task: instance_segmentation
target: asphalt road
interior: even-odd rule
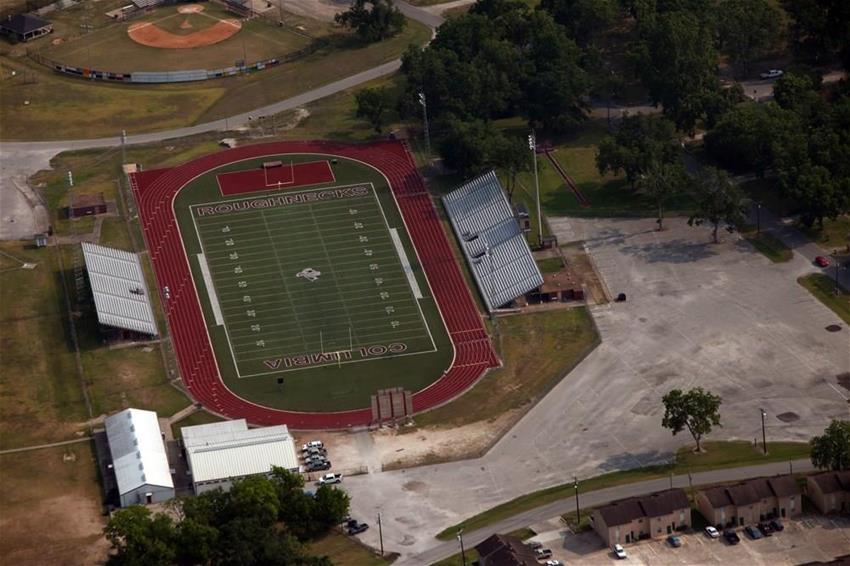
[[[787,473],[790,467],[795,473],[812,471],[814,468],[809,460],[797,460],[790,463],[786,462],[717,470],[692,474],[690,482],[687,474],[672,477],[672,487],[687,488],[691,485],[695,487],[722,482],[728,482],[763,476]],[[493,534],[510,532],[576,510],[575,498],[569,497],[540,507],[521,513],[483,528],[463,533],[464,546],[468,549],[473,547]],[[579,504],[581,508],[592,508],[619,499],[660,491],[671,487],[671,478],[658,478],[579,494]],[[412,565],[431,564],[460,552],[459,541],[453,540],[438,544],[424,552],[413,556],[405,556],[396,561],[398,565]]]

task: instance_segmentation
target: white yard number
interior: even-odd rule
[[[265,347],[265,341],[263,340],[259,340],[257,341],[256,342],[256,346],[263,347]]]
[[[364,228],[364,224],[359,222],[354,222],[354,228],[358,230],[359,230]]]
[[[387,292],[385,291],[381,291],[379,295],[382,300],[385,300],[389,298],[390,296],[391,295]]]
[[[229,254],[229,259],[231,260],[235,260],[239,258],[239,257],[238,253],[234,252]]]
[[[225,245],[228,246],[233,246],[235,242],[234,241],[232,238],[228,238],[230,239],[225,240]]]
[[[256,311],[254,310],[246,310],[246,314],[248,317],[255,318],[256,316]]]
[[[249,295],[245,295],[242,297],[243,303],[251,303],[252,301],[252,297]]]
[[[397,328],[400,324],[401,323],[397,320],[394,320],[390,322],[392,328]]]
[[[250,327],[253,332],[258,332],[261,330],[261,326],[258,324],[254,324]]]
[[[243,273],[243,270],[241,266],[236,266],[233,271],[235,275],[236,274],[240,274]]]
[[[368,237],[366,236],[361,236],[360,235],[359,240],[361,243],[365,243],[369,241]]]
[[[379,265],[377,263],[373,263],[369,265],[370,270],[374,271],[379,269]]]
[[[231,230],[229,226],[227,225],[223,227],[221,231],[223,233],[229,233]]]
[[[383,278],[375,278],[374,281],[377,286],[379,286],[383,284]]]
[[[371,249],[364,249],[364,252],[363,252],[365,256],[372,256],[373,254],[373,250]]]
[[[354,215],[358,214],[358,210],[356,209],[349,209],[349,211],[350,215]]]
[[[237,283],[239,288],[245,288],[248,286],[247,281],[242,280]]]
[[[395,312],[394,306],[388,306],[384,309],[387,314],[390,314]]]

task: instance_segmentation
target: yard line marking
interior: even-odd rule
[[[397,231],[395,228],[390,228],[390,234],[391,238],[398,254],[405,274],[412,290],[414,296],[417,300],[423,298],[422,293],[414,274],[411,266]]]
[[[207,289],[208,296],[215,320],[216,326],[223,326],[224,324],[223,318],[218,298],[214,287],[209,269],[203,253],[197,254],[197,258],[205,285]]]

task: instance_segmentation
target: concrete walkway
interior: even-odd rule
[[[91,438],[87,436],[82,438],[46,444],[4,450],[0,450],[0,455],[31,451],[67,445],[87,442],[91,442]]]

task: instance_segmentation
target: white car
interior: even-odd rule
[[[563,566],[563,564],[561,561],[552,559],[554,560],[548,560],[545,562],[545,566]]]
[[[613,548],[614,553],[618,559],[626,559],[627,555],[625,550],[622,545],[618,544],[615,544]]]
[[[327,485],[341,483],[343,476],[341,473],[328,473],[323,476],[318,480],[318,484],[323,485]]]
[[[323,442],[319,440],[315,440],[307,443],[303,445],[302,450],[302,451],[306,451],[310,449],[311,448],[323,448],[324,446]]]
[[[715,527],[711,526],[707,526],[705,529],[707,536],[713,539],[715,538],[719,538],[720,534],[718,530]]]
[[[765,79],[774,79],[783,76],[784,72],[778,69],[772,69],[767,71],[760,74],[760,78]]]

